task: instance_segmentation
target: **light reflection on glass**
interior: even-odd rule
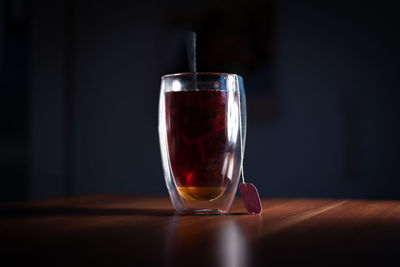
[[[228,94],[227,117],[227,136],[229,141],[233,143],[237,141],[236,140],[239,128],[239,105],[238,101],[239,101],[233,92],[229,92]]]
[[[181,91],[181,85],[180,81],[176,80],[174,82],[173,80],[172,87],[172,91]]]

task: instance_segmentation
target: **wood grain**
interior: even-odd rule
[[[0,246],[2,266],[14,266],[38,264],[48,266],[96,265],[107,266],[129,265],[136,266],[275,266],[298,264],[334,266],[351,264],[355,265],[400,266],[400,201],[347,200],[337,199],[263,199],[263,213],[259,215],[247,215],[240,199],[236,199],[229,213],[224,215],[185,215],[175,214],[168,197],[140,197],[125,195],[93,195],[40,201],[0,204]]]

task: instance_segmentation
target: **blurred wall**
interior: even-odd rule
[[[27,164],[28,166],[28,157],[27,153],[28,149],[28,96],[29,92],[27,75],[28,75],[27,59],[28,55],[27,28],[28,28],[27,11],[23,2],[19,1],[10,1],[0,0],[0,183],[0,201],[22,200],[27,197],[29,184]]]
[[[400,81],[398,73],[400,40],[397,31],[399,19],[389,3],[374,4],[365,2],[361,4],[356,1],[337,1],[326,3],[316,1],[306,4],[301,1],[278,1],[278,67],[279,117],[275,122],[249,127],[248,144],[246,164],[248,176],[262,186],[264,195],[353,197],[374,198],[400,198],[398,161],[399,139],[399,107],[397,100]]]
[[[245,164],[247,179],[257,185],[262,196],[393,198],[399,199],[399,133],[397,100],[399,85],[399,38],[397,31],[398,18],[389,4],[372,5],[365,2],[361,5],[356,1],[304,2],[283,0],[276,3],[276,75],[278,97],[277,116],[273,119],[249,120]],[[157,111],[160,76],[165,75],[160,53],[165,33],[160,17],[164,9],[161,1],[42,1],[31,3],[29,22],[29,95],[28,168],[25,198],[39,198],[77,194],[108,192],[140,194],[167,194],[160,159],[157,131]]]

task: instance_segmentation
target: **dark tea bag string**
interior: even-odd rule
[[[244,159],[245,141],[245,135],[243,135],[243,127],[245,127],[244,134],[246,134],[247,125],[243,126],[242,117],[242,112],[240,112],[242,109],[241,105],[241,101],[242,97],[245,102],[245,95],[241,96],[240,91],[241,91],[239,83],[239,77],[236,77],[236,83],[238,91],[239,115],[239,125],[240,141],[241,159],[240,170],[240,174],[242,178],[242,182],[239,187],[245,207],[249,214],[260,214],[262,210],[262,205],[260,199],[257,188],[253,184],[249,183],[245,183],[243,163]]]
[[[197,37],[196,32],[189,32],[186,37],[186,41],[187,55],[190,72],[197,72],[197,60],[196,49]]]
[[[196,50],[197,40],[197,36],[196,32],[188,32],[186,35],[186,46],[188,63],[190,72],[197,72],[197,59]],[[198,76],[194,75],[193,83],[193,87],[197,90],[197,77]]]

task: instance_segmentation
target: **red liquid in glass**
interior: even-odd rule
[[[195,91],[188,91],[168,92],[165,94],[166,108],[166,121],[168,148],[170,162],[174,178],[180,195],[186,199],[191,200],[212,200],[217,198],[223,194],[228,183],[228,179],[223,171],[227,153],[229,150],[229,146],[227,134],[227,103],[229,91],[217,90],[197,90]]]

